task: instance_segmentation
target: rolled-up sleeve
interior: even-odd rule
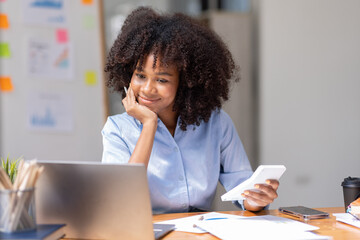
[[[102,163],[127,163],[131,155],[128,147],[122,135],[122,131],[113,120],[109,117],[103,128],[102,132],[103,140],[103,148]]]

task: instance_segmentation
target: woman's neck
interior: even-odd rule
[[[178,116],[177,112],[172,112],[170,113],[166,113],[168,114],[161,116],[160,114],[159,117],[160,119],[164,124],[167,128],[171,135],[174,136],[175,131],[177,123]]]

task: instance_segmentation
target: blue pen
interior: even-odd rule
[[[216,220],[225,219],[229,219],[225,217],[214,217],[216,218],[211,218],[203,219],[207,221],[208,220]]]

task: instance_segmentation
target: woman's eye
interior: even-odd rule
[[[144,79],[146,77],[142,74],[136,74],[137,77],[141,79]]]
[[[165,79],[164,79],[158,79],[158,82],[163,83],[165,83],[169,81]]]

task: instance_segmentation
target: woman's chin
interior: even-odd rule
[[[150,106],[146,104],[139,102],[139,104],[149,109],[157,114],[157,113],[156,109],[152,106]]]

